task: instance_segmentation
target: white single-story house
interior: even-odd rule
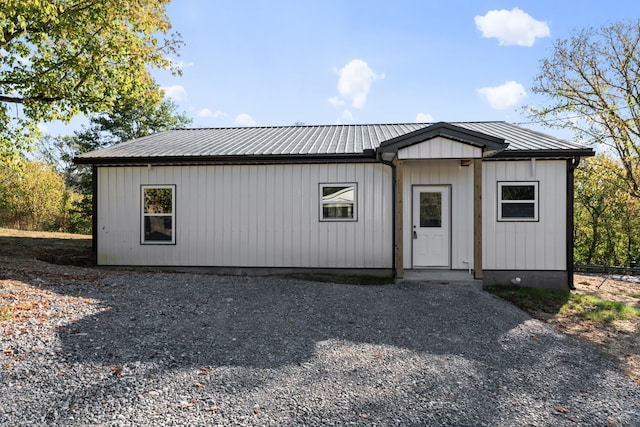
[[[507,284],[517,277],[523,285],[566,289],[573,281],[573,172],[581,157],[594,155],[593,149],[504,122],[442,122],[434,124],[387,124],[181,129],[166,131],[81,155],[74,162],[94,167],[94,255],[98,265],[141,266],[206,267],[233,269],[266,269],[337,270],[384,273],[401,279],[408,270],[466,271],[485,285]]]

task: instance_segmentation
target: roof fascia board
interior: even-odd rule
[[[317,163],[370,163],[378,161],[373,150],[360,154],[329,154],[315,155],[311,154],[285,155],[238,155],[216,156],[178,156],[156,157],[114,157],[96,158],[74,157],[73,162],[77,164],[101,166],[144,165],[210,165],[215,164],[224,165],[269,164],[294,164]]]
[[[588,148],[584,149],[561,149],[555,150],[551,149],[547,150],[508,150],[502,151],[486,159],[488,160],[493,159],[504,159],[527,158],[553,158],[557,159],[560,158],[564,159],[578,156],[581,157],[595,156],[595,150]]]

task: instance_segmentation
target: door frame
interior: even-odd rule
[[[452,217],[453,219],[452,210],[452,184],[411,184],[411,211],[409,228],[410,232],[411,248],[411,269],[432,269],[451,270],[452,266],[452,232],[453,226]],[[413,231],[415,204],[414,190],[418,187],[432,188],[434,187],[446,189],[448,193],[448,216],[449,226],[447,238],[448,238],[448,266],[436,266],[432,267],[426,266],[417,266],[416,268],[414,254]]]

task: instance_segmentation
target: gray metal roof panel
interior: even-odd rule
[[[90,163],[91,159],[135,159],[135,158],[244,156],[361,154],[365,149],[376,149],[385,141],[430,126],[430,123],[335,125],[225,128],[205,128],[179,129],[162,132],[126,142],[78,156],[84,163]],[[577,144],[535,131],[504,122],[451,122],[452,125],[504,139],[509,145],[506,151],[517,151],[580,150],[586,148]]]

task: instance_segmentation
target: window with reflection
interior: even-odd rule
[[[498,182],[498,221],[538,221],[538,182]]]
[[[141,241],[145,244],[175,244],[175,185],[155,185],[153,186],[142,186],[141,192],[142,206],[142,230]]]
[[[357,184],[353,183],[328,183],[326,184],[320,184],[319,190],[320,196],[320,221],[357,221]]]
[[[442,192],[420,192],[420,227],[442,227]]]

